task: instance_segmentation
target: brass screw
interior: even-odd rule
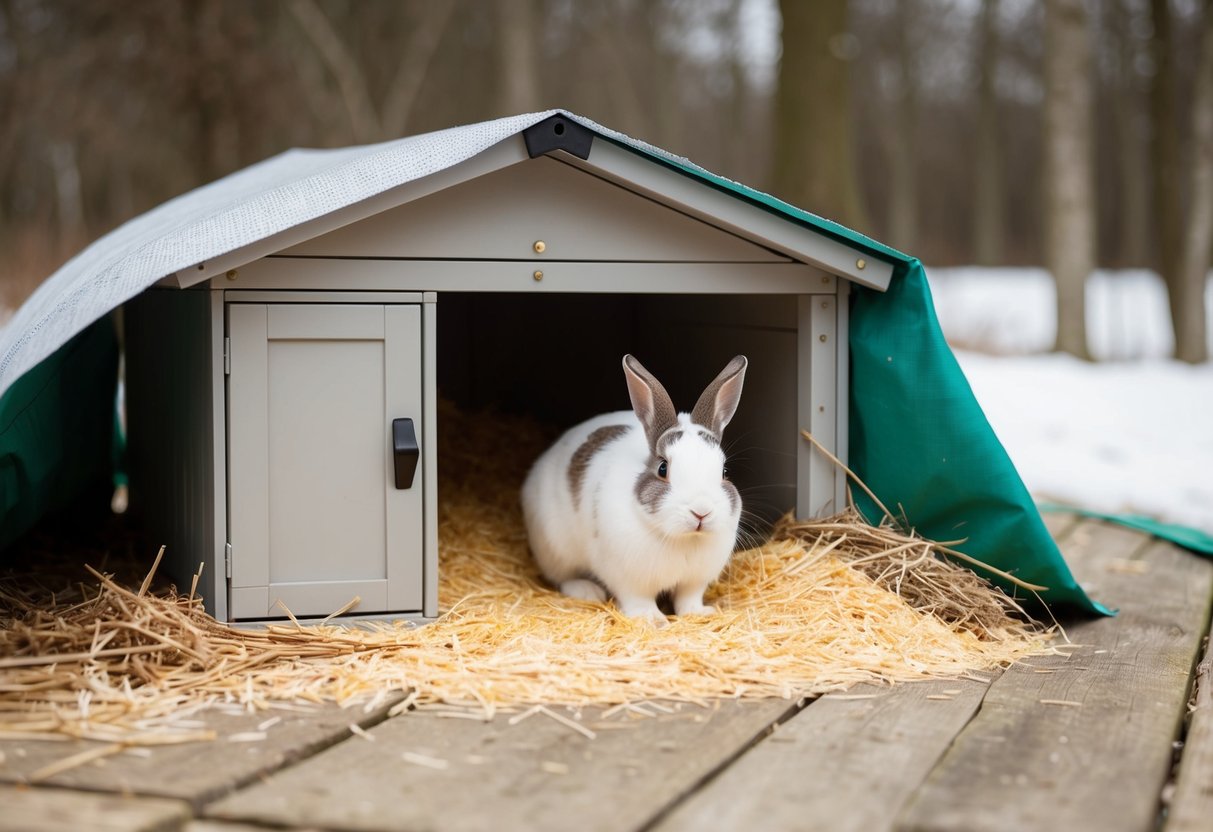
[[[544,241],[538,239],[533,245],[533,250],[538,254],[542,254],[546,249],[546,245]]]
[[[819,336],[819,340],[823,343],[827,341],[827,335],[823,334]]]
[[[822,302],[821,304],[821,308],[823,309],[827,309],[829,305],[828,302]]]
[[[856,261],[856,265],[857,269],[862,270],[866,268],[866,260],[861,258]]]
[[[533,274],[533,279],[537,282],[542,281],[544,275],[542,271],[536,270]]]
[[[236,280],[238,273],[238,271],[234,269],[227,271],[225,276],[229,280]]]
[[[831,281],[831,277],[828,275],[823,275],[822,279],[822,283],[825,284],[829,284]]]

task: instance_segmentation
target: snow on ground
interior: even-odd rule
[[[962,269],[929,269],[929,277],[943,331],[957,348],[957,357],[993,427],[1033,495],[1100,511],[1141,513],[1213,532],[1213,363],[1195,367],[1164,359],[1173,344],[1164,291],[1158,276],[1148,272],[1097,273],[1087,289],[1089,341],[1095,354],[1110,360],[1090,364],[1063,355],[1041,354],[1050,348],[1055,333],[1055,304],[1048,274],[1038,269]],[[1207,294],[1213,323],[1213,284]]]

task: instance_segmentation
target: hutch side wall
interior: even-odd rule
[[[199,587],[208,611],[221,621],[227,618],[226,576],[221,552],[225,541],[223,502],[225,471],[222,442],[215,443],[215,426],[223,424],[222,386],[217,398],[213,379],[222,373],[222,325],[217,294],[206,290],[150,289],[125,306],[126,386],[128,453],[132,508],[145,518],[152,543],[166,545],[163,567],[182,592],[187,591],[192,577],[202,567]]]

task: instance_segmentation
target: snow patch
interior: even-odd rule
[[[1057,323],[1051,276],[1041,269],[967,268],[929,270],[929,277],[940,322],[981,405],[1031,493],[1043,500],[1055,500],[1098,511],[1139,513],[1213,532],[1213,365],[1192,366],[1166,359],[1174,345],[1165,289],[1157,274],[1146,271],[1096,272],[1086,292],[1088,337],[1094,355],[1107,360],[1091,364],[1065,355],[1042,354],[1051,348]],[[1206,293],[1213,345],[1213,284]]]

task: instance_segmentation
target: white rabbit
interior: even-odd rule
[[[625,355],[622,362],[633,410],[602,414],[570,429],[532,465],[521,494],[531,550],[543,575],[568,596],[601,601],[612,595],[623,614],[648,619],[659,627],[669,623],[656,604],[659,594],[669,591],[676,615],[712,614],[716,610],[703,604],[703,591],[721,572],[734,549],[742,505],[737,488],[725,477],[722,433],[739,404],[747,362],[745,356],[734,357],[702,394],[691,414],[677,413],[664,387],[632,355]]]

